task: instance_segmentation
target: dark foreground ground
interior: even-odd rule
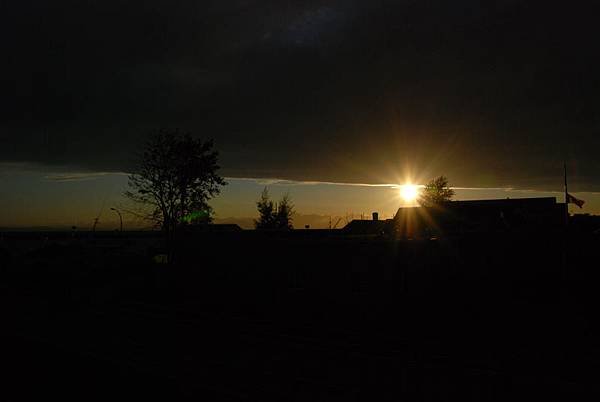
[[[600,242],[594,236],[571,236],[565,260],[562,237],[551,234],[484,236],[432,241],[390,241],[382,239],[264,235],[240,233],[187,238],[175,266],[154,265],[147,250],[153,239],[58,240],[19,249],[14,241],[4,239],[1,276],[1,361],[4,371],[0,400],[152,400],[265,401],[505,400],[519,397],[538,400],[576,400],[600,394],[598,375],[600,360],[599,279],[597,259]]]

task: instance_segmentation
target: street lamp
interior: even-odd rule
[[[120,232],[124,231],[123,230],[123,224],[122,215],[118,209],[114,208],[109,208],[114,211],[119,215],[120,221]]]

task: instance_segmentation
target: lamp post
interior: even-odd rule
[[[120,221],[120,231],[122,234],[123,228],[123,224],[122,215],[118,209],[114,208],[109,208],[114,211],[119,215]]]

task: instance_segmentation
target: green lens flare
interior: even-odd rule
[[[189,223],[191,223],[196,220],[203,220],[207,218],[208,218],[209,214],[207,211],[194,211],[189,213],[182,217],[182,222]]]

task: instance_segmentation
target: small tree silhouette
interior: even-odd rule
[[[259,214],[259,219],[255,220],[255,228],[261,230],[261,229],[280,230],[288,230],[293,229],[292,221],[293,209],[294,208],[289,194],[285,194],[281,199],[277,205],[269,197],[268,189],[265,187],[261,194],[261,198],[257,203],[257,207]]]
[[[455,193],[448,185],[449,183],[447,178],[443,175],[429,181],[421,191],[417,202],[422,206],[429,207],[445,203],[451,201]]]
[[[259,219],[255,221],[255,229],[273,229],[275,220],[275,207],[273,201],[270,200],[269,196],[268,189],[265,187],[261,194],[261,199],[257,203],[257,207],[259,214]]]
[[[293,219],[292,215],[294,214],[293,207],[289,194],[285,194],[281,199],[277,207],[276,215],[275,217],[276,229],[283,230],[288,230],[293,229],[292,221]]]

